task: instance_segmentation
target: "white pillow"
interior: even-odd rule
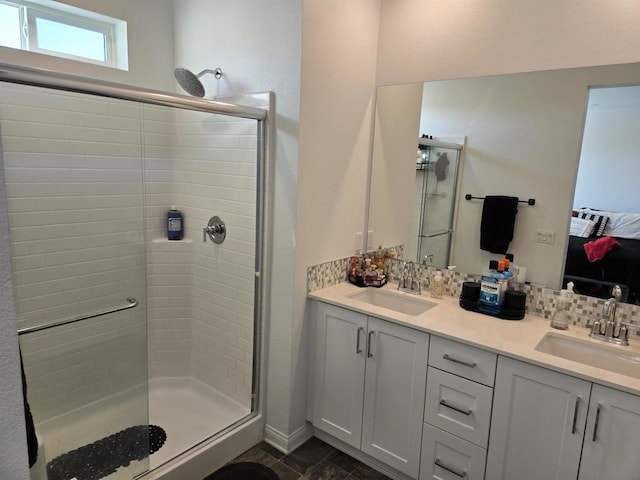
[[[635,213],[613,212],[598,211],[587,209],[582,209],[579,211],[588,211],[597,214],[608,216],[609,220],[604,230],[603,235],[615,236],[615,237],[635,239],[640,239],[640,213]]]
[[[592,220],[575,217],[571,217],[570,235],[584,238],[588,238],[592,235],[596,222]]]

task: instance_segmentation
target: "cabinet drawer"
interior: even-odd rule
[[[428,371],[424,421],[430,424],[460,437],[482,447],[487,446],[493,390],[488,387],[442,371],[429,366]]]
[[[432,335],[430,344],[429,365],[440,369],[489,386],[494,386],[497,355],[491,352],[454,341]]]
[[[480,480],[484,478],[486,455],[486,450],[430,425],[424,423],[420,475],[419,480],[434,480],[451,479]]]

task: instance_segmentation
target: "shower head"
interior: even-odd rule
[[[197,75],[185,68],[179,67],[174,69],[174,75],[177,81],[184,90],[191,95],[200,98],[204,97],[205,91],[204,87],[199,79],[202,76],[208,73],[214,74],[217,79],[222,78],[222,68],[217,68],[214,70],[206,69],[197,74]]]

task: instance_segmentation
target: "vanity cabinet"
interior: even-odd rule
[[[638,452],[640,441],[640,397],[599,385],[593,385],[590,402],[580,465],[579,480],[637,480],[640,475],[640,456]]]
[[[476,347],[322,302],[315,302],[311,365],[313,375],[310,416],[315,428],[397,470],[395,477],[424,480],[463,479],[470,480],[638,480],[640,469],[640,397],[559,372],[507,357]]]
[[[424,420],[420,480],[433,480],[463,478],[470,480],[482,480],[484,476],[487,446],[489,434],[495,368],[497,355],[490,352],[457,342],[432,335],[430,345]]]
[[[640,397],[536,366],[500,356],[497,370],[491,432],[487,463],[486,478],[493,480],[522,479],[637,480],[640,470],[640,457],[637,452],[640,441]]]
[[[590,382],[501,356],[497,368],[490,440],[488,452],[486,478],[493,480],[553,480],[577,479],[591,387]]]
[[[315,427],[414,478],[418,478],[429,343],[429,334],[318,301],[316,305],[313,419]]]

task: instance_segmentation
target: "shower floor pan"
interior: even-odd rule
[[[116,473],[102,478],[109,480],[128,480],[145,470],[147,463],[150,471],[156,468],[250,413],[250,410],[195,379],[187,377],[154,379],[149,382],[149,425],[159,425],[166,433],[166,443],[146,460],[132,462],[129,466],[119,468]],[[37,425],[37,431],[43,441],[47,462],[65,453],[94,442],[102,437],[141,423],[140,413],[134,418],[135,412],[143,412],[146,407],[145,388],[131,390]]]

